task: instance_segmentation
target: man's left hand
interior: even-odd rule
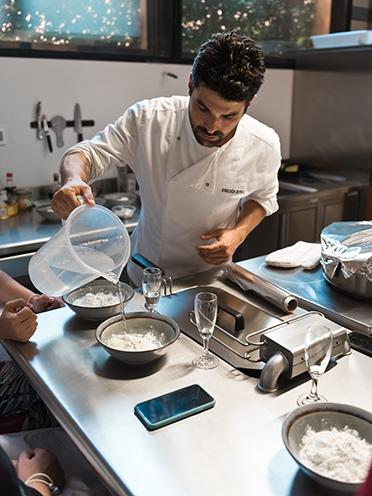
[[[232,257],[235,251],[242,241],[240,236],[232,229],[217,229],[213,231],[205,234],[200,238],[203,240],[217,239],[215,243],[208,245],[202,245],[195,247],[199,255],[206,263],[213,265],[220,265],[229,261]]]

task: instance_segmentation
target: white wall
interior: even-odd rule
[[[53,153],[49,152],[46,141],[37,139],[36,130],[30,127],[30,122],[36,120],[36,102],[41,101],[48,120],[57,115],[61,115],[67,120],[73,120],[74,107],[77,102],[81,104],[83,120],[95,120],[95,126],[83,128],[84,138],[90,138],[108,123],[116,120],[128,106],[139,100],[156,96],[169,96],[173,94],[186,94],[190,65],[169,65],[150,63],[141,63],[11,58],[0,58],[0,129],[4,129],[7,141],[4,146],[0,146],[0,178],[4,185],[7,172],[13,172],[14,182],[17,187],[35,187],[51,183],[53,172],[57,172],[57,163],[64,150],[76,143],[77,136],[73,128],[66,128],[63,134],[65,144],[63,148],[57,148],[55,132],[50,129],[53,145]],[[250,114],[275,129],[281,138],[283,159],[289,157],[292,102],[293,70],[268,70],[265,83],[255,101],[250,108]],[[165,75],[166,71],[178,74],[178,80]],[[114,177],[117,171],[113,170],[108,172],[106,177]]]

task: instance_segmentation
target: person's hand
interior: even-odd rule
[[[73,179],[75,180],[67,181],[53,196],[51,206],[53,210],[60,218],[66,220],[71,211],[82,204],[77,196],[81,196],[84,202],[92,206],[96,204],[90,186],[80,179]]]
[[[6,303],[2,313],[0,316],[0,339],[9,339],[23,342],[27,342],[33,335],[37,327],[37,318],[35,314],[31,309],[31,305],[21,298],[13,300]]]
[[[31,451],[23,451],[19,457],[17,467],[19,479],[24,483],[33,475],[39,473],[43,473],[49,476],[57,487],[61,488],[64,481],[64,472],[56,456],[47,450],[40,448],[36,448]],[[43,483],[31,482],[28,485],[35,488],[42,494],[50,494],[49,489],[46,493],[47,486]]]
[[[220,265],[229,261],[232,257],[235,251],[242,241],[240,235],[233,229],[217,229],[201,236],[202,241],[203,240],[217,239],[215,243],[208,245],[202,245],[195,247],[200,257],[207,263],[211,265]]]
[[[32,309],[35,313],[39,313],[59,308],[64,306],[64,302],[63,302],[62,298],[53,297],[43,294],[40,295],[34,295],[31,300],[32,305]]]

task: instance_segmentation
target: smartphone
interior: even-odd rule
[[[138,404],[134,408],[135,413],[149,430],[154,430],[205,410],[212,408],[215,404],[215,399],[206,392],[201,386],[194,384]]]
[[[350,343],[351,348],[352,348],[365,354],[372,357],[372,337],[370,336],[357,331],[353,331],[349,333]]]

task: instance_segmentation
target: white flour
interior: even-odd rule
[[[147,334],[134,333],[114,334],[106,340],[106,344],[110,347],[120,350],[127,351],[137,351],[152,350],[158,348],[162,346],[162,340],[163,334],[159,336],[152,332],[145,333]]]
[[[329,430],[325,430],[316,432],[309,427],[305,435],[302,440],[302,445],[299,453],[301,462],[308,468],[321,475],[344,482],[355,483],[364,481],[367,475],[372,459],[372,445],[365,440],[360,438],[357,431],[350,429],[346,426],[343,430],[339,430],[334,427]]]
[[[91,308],[96,307],[105,307],[119,304],[120,302],[119,296],[115,295],[111,293],[107,294],[102,292],[94,293],[88,293],[82,297],[76,299],[73,302],[74,305],[87,307]]]

